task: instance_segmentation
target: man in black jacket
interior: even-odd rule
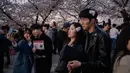
[[[111,48],[109,36],[107,36],[107,34],[99,28],[96,24],[97,23],[96,20],[98,14],[97,13],[94,9],[86,9],[82,11],[81,11],[79,15],[80,20],[78,21],[80,22],[82,26],[85,31],[86,38],[84,52],[89,56],[84,57],[87,58],[87,61],[85,61],[81,62],[76,60],[68,62],[68,65],[67,66],[69,71],[71,71],[72,70],[80,67],[82,72],[83,73],[105,73],[109,72],[110,68],[110,49],[111,51],[110,47]]]
[[[50,38],[45,34],[41,31],[41,26],[39,24],[35,24],[31,26],[32,30],[33,38],[32,36],[33,42],[33,48],[34,46],[33,50],[35,54],[35,67],[36,73],[50,73],[52,62],[52,50],[53,50],[52,46],[52,42]]]
[[[58,53],[60,56],[60,52],[65,44],[67,43],[68,37],[68,32],[70,24],[69,22],[65,22],[63,25],[63,28],[62,29],[58,31],[57,36],[57,43]]]

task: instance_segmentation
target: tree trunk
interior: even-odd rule
[[[111,27],[111,21],[112,20],[108,19],[108,23]]]
[[[123,20],[125,24],[130,24],[130,16],[126,11],[124,8],[123,10],[119,12],[122,14]]]
[[[36,18],[36,22],[35,23],[37,24],[39,16],[39,14],[37,12]]]

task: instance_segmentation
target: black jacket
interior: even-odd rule
[[[53,50],[52,46],[52,42],[51,39],[45,34],[43,32],[39,38],[36,38],[32,37],[33,43],[35,42],[33,41],[40,41],[40,40],[44,41],[44,46],[45,50],[41,50],[37,49],[35,53],[37,55],[42,56],[42,55],[46,56],[47,59],[51,59],[52,57],[52,50]]]
[[[12,46],[12,45],[11,41],[7,39],[4,35],[0,34],[0,50],[1,48],[0,54],[3,54],[8,51],[10,46]]]
[[[95,26],[95,31],[90,34],[86,32],[86,37],[85,46],[84,50],[87,55],[86,58],[89,59],[85,62],[83,62],[81,63],[82,73],[105,73],[109,72],[110,68],[110,52],[111,48],[110,39],[108,35],[97,26]]]
[[[76,60],[80,61],[84,61],[87,59],[83,57],[87,57],[86,56],[85,52],[81,51],[83,50],[83,45],[81,44],[76,44],[78,45],[73,45],[75,46],[71,47],[67,45],[64,46],[61,52],[59,62],[57,67],[55,71],[55,72],[60,73],[69,73],[67,67],[68,62],[71,61]],[[74,70],[70,73],[79,73],[82,71],[80,70],[82,69],[78,68]]]
[[[59,54],[62,49],[66,41],[68,36],[67,33],[62,30],[59,30],[57,34],[57,44],[58,52]]]

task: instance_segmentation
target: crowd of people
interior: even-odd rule
[[[97,18],[98,14],[96,10],[92,9],[84,9],[86,10],[82,10],[79,14],[79,21],[70,23],[71,22],[65,22],[63,25],[62,29],[58,29],[57,27],[57,23],[55,21],[51,24],[34,24],[29,28],[27,28],[19,29],[18,32],[10,30],[9,26],[2,26],[0,32],[0,50],[1,48],[0,55],[0,73],[3,73],[3,70],[4,66],[8,66],[10,63],[10,48],[13,48],[16,53],[15,58],[13,65],[13,73],[33,73],[31,72],[38,73],[49,73],[51,72],[52,62],[52,54],[58,54],[60,57],[58,63],[58,65],[55,70],[55,73],[130,73],[130,32],[129,34],[130,30],[129,24],[123,24],[122,28],[118,29],[116,24],[111,25],[107,23],[102,26],[99,26],[98,23]],[[4,56],[8,57],[7,58],[7,63],[4,63]]]

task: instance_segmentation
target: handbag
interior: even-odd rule
[[[12,55],[16,55],[16,53],[14,49],[15,48],[10,48],[9,50],[9,54]]]

